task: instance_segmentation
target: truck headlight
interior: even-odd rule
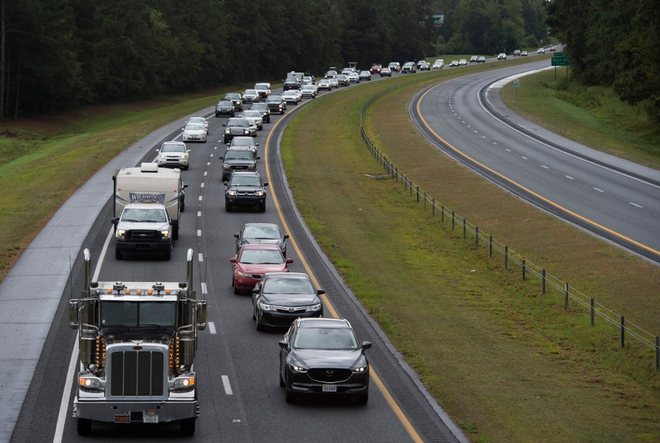
[[[230,196],[236,196],[237,192],[234,190],[229,190],[228,192],[227,190],[227,195]]]
[[[105,390],[102,381],[97,377],[90,374],[85,375],[79,375],[79,388],[84,391],[89,392],[99,392]]]
[[[261,190],[257,191],[256,190],[255,194],[257,197],[261,197],[265,196],[265,191]]]
[[[116,233],[117,238],[119,238],[124,239],[125,237],[126,231],[122,229],[118,229]]]
[[[168,239],[169,237],[169,231],[167,230],[162,230],[160,231],[163,239]]]
[[[191,390],[195,388],[196,379],[194,374],[184,374],[179,377],[175,378],[171,386],[171,390],[178,391],[182,391]]]
[[[232,131],[228,128],[226,129],[225,130],[225,134],[230,134],[231,132]]]

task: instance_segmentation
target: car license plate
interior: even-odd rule
[[[337,392],[337,386],[335,385],[329,385],[325,384],[323,385],[322,386],[322,392],[333,392],[331,393]]]
[[[143,417],[143,423],[155,423],[155,424],[159,423],[159,419],[158,415],[154,414],[145,414]]]

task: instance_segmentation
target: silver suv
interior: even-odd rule
[[[176,141],[169,141],[163,143],[160,148],[156,150],[158,153],[157,162],[159,167],[166,167],[171,166],[180,167],[186,170],[189,168],[189,158],[190,150],[188,150],[185,143]]]

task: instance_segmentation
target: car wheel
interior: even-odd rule
[[[223,140],[224,144],[227,144],[229,140],[227,140],[229,139],[225,137]]]
[[[115,252],[115,258],[118,260],[123,260],[123,253],[118,249],[116,249]]]
[[[232,211],[232,207],[230,203],[226,202],[225,203],[225,208],[226,212],[230,212]]]
[[[235,285],[235,280],[232,276],[232,281],[233,293],[236,295],[240,294],[240,289],[239,291]]]
[[[263,213],[264,212],[266,211],[266,204],[265,202],[261,204],[260,203],[259,210],[259,211]]]
[[[293,404],[295,403],[296,399],[296,395],[292,392],[287,389],[286,396],[285,401],[286,399],[286,403]]]
[[[284,380],[281,369],[280,369],[279,374],[279,383],[280,387],[284,387],[286,386]],[[281,368],[281,362],[280,364],[280,368]],[[281,361],[281,356],[280,359]]]
[[[171,260],[171,249],[167,251],[164,254],[164,260],[169,260],[167,261]]]
[[[356,400],[358,404],[365,405],[368,403],[369,396],[367,392],[356,397]]]
[[[88,419],[85,419],[77,418],[77,433],[80,435],[86,436],[91,434],[92,430],[92,420]]]
[[[179,236],[179,227],[178,223],[174,226],[173,227],[173,237],[171,237],[175,240],[178,240]]]
[[[254,316],[255,316],[256,330],[259,331],[264,331],[265,328],[264,327],[261,323],[260,316],[255,311]]]
[[[196,422],[196,418],[189,418],[187,419],[181,420],[180,427],[180,433],[185,436],[193,436],[195,432]]]

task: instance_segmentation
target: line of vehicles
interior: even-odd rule
[[[177,421],[183,435],[193,435],[199,415],[198,386],[195,361],[200,335],[207,323],[207,301],[197,298],[193,278],[193,250],[187,251],[186,282],[136,281],[92,281],[90,252],[84,251],[85,277],[80,297],[69,301],[69,325],[78,332],[79,357],[73,412],[79,435],[91,434],[93,422],[154,424]],[[371,347],[371,342],[359,342],[348,320],[324,318],[323,289],[317,289],[307,273],[288,271],[293,259],[287,257],[286,241],[289,237],[277,223],[247,222],[236,235],[236,248],[229,261],[232,268],[231,286],[235,294],[251,294],[250,313],[257,329],[280,328],[287,331],[279,343],[279,382],[286,392],[286,402],[295,402],[300,395],[325,395],[353,397],[360,404],[368,403],[370,371],[365,351]],[[205,117],[192,117],[184,125],[181,141],[166,141],[158,148],[155,161],[116,171],[112,178],[114,195],[113,215],[115,260],[139,259],[148,253],[170,261],[174,242],[179,238],[187,185],[182,174],[192,165],[187,142],[205,143],[209,135],[209,125]],[[272,112],[285,113],[287,103],[294,101],[283,94],[273,94],[269,83],[258,83],[243,94],[229,93],[215,107],[215,116],[228,115],[222,126],[222,139],[228,147],[220,157],[227,213],[244,206],[265,213],[267,185],[257,171],[258,149],[257,135],[271,119]],[[308,82],[302,75],[300,88],[291,88],[312,100],[317,94],[316,81]],[[305,86],[314,86],[316,93],[305,92]]]

